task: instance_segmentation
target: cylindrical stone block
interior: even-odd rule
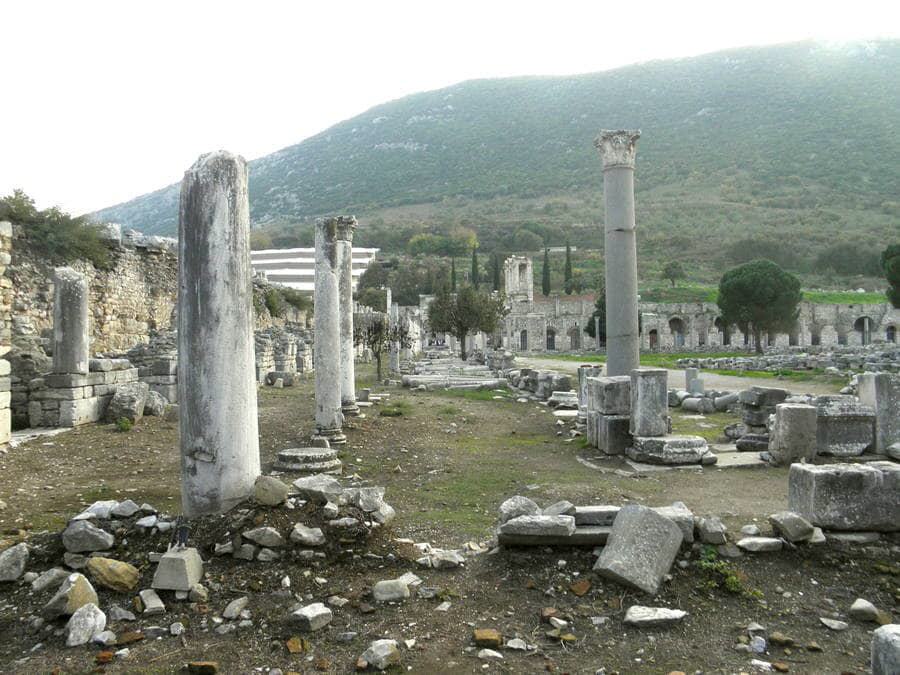
[[[631,421],[630,430],[633,436],[642,437],[664,436],[668,430],[668,406],[667,373],[666,369],[639,368],[631,371]]]
[[[341,408],[344,415],[359,416],[359,408],[356,403],[353,325],[352,249],[352,238],[358,222],[353,216],[337,217],[337,246],[340,323],[340,368]]]
[[[626,375],[639,366],[639,348],[638,297],[633,179],[634,173],[635,144],[640,135],[640,131],[607,131],[603,130],[595,141],[603,163],[605,215],[605,259],[607,376]]]
[[[180,203],[178,275],[178,385],[180,440],[182,463],[182,508],[187,517],[224,512],[249,496],[260,473],[253,322],[252,269],[250,265],[248,175],[244,158],[220,151],[201,156],[186,173],[182,183]]]
[[[89,374],[90,325],[88,308],[89,292],[85,275],[68,267],[55,268],[54,275],[53,339],[53,372],[60,374]]]
[[[338,218],[318,219],[315,226],[315,273],[314,306],[315,328],[314,332],[316,424],[314,438],[325,438],[332,444],[346,443],[346,438],[342,432],[343,418],[341,410],[340,314],[339,303],[338,246],[337,240]]]
[[[696,368],[685,368],[685,389],[692,392],[692,382],[699,377],[699,370]]]

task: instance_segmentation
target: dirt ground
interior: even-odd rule
[[[117,633],[180,621],[187,627],[182,639],[168,636],[132,644],[130,656],[100,667],[94,663],[100,647],[65,648],[65,637],[52,631],[29,632],[28,623],[50,597],[20,583],[0,585],[0,668],[4,673],[177,672],[190,660],[216,660],[222,672],[353,672],[356,660],[373,639],[416,640],[391,672],[439,673],[474,672],[662,673],[673,671],[716,673],[752,672],[751,658],[781,663],[794,673],[866,673],[872,625],[847,619],[847,609],[858,596],[900,616],[900,577],[895,540],[847,550],[824,546],[745,556],[714,568],[700,563],[702,550],[686,546],[659,596],[650,599],[591,573],[594,557],[589,549],[503,550],[471,557],[463,569],[420,570],[392,539],[404,537],[449,548],[490,540],[499,503],[515,494],[525,494],[544,506],[563,498],[578,504],[638,502],[652,506],[684,501],[696,515],[719,514],[732,532],[753,521],[766,531],[765,516],[786,507],[787,471],[773,468],[680,470],[637,479],[614,471],[625,466],[606,461],[601,472],[578,461],[590,455],[579,440],[560,435],[551,412],[539,404],[492,399],[497,393],[456,395],[388,389],[400,417],[382,417],[376,407],[346,430],[350,442],[342,454],[346,475],[358,474],[366,484],[387,486],[386,499],[398,512],[390,531],[371,540],[366,551],[376,556],[331,555],[323,562],[242,563],[216,557],[205,567],[211,589],[208,612],[163,594],[168,614],[109,627]],[[20,539],[41,540],[40,530],[60,530],[67,518],[97,499],[132,499],[175,515],[179,505],[177,424],[149,417],[124,434],[108,426],[85,427],[50,438],[38,438],[0,457],[0,498],[9,505],[0,514],[1,548]],[[311,433],[314,405],[311,381],[292,388],[261,390],[259,416],[264,469],[268,469],[278,449],[299,445]],[[280,579],[291,577],[291,590],[307,604],[338,594],[350,600],[327,628],[308,636],[305,652],[291,655],[285,644],[296,632],[286,618],[297,599],[281,592]],[[375,582],[399,576],[413,570],[438,597],[380,606],[366,594]],[[625,609],[634,604],[680,608],[689,612],[682,624],[670,629],[633,629],[622,624]],[[538,648],[526,654],[501,648],[503,661],[481,662],[471,639],[474,627],[497,628],[507,640],[519,636]],[[253,625],[222,636],[202,626],[202,620],[219,614],[231,599],[248,594]],[[768,654],[752,655],[735,649],[753,621],[793,639],[793,647],[769,645]],[[142,569],[142,588],[149,587],[152,569],[143,550],[149,545],[166,548],[161,540],[120,546],[116,556]],[[566,643],[548,635],[539,613],[543,607],[556,607],[575,639]],[[102,607],[131,604],[131,596],[98,589]],[[818,618],[840,618],[849,622],[848,630],[833,633]],[[28,568],[41,572],[56,561],[36,557]],[[577,596],[569,586],[586,578],[591,588]],[[347,630],[358,634],[350,643],[338,640]],[[443,599],[452,603],[448,612],[435,611]]]

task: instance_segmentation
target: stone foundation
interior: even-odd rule
[[[74,427],[102,420],[110,401],[119,385],[139,381],[139,371],[125,360],[91,359],[91,372],[85,375],[73,374],[49,374],[30,383],[31,394],[28,406],[29,427]]]

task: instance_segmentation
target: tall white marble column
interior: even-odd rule
[[[248,178],[246,160],[223,150],[201,156],[186,172],[181,186],[178,273],[178,384],[180,439],[182,466],[182,510],[187,517],[224,512],[250,495],[260,471],[253,323],[252,274],[250,262]]]
[[[332,444],[346,443],[346,438],[342,431],[343,421],[341,405],[340,312],[338,230],[339,218],[317,219],[315,226],[314,348],[315,352],[315,399],[316,405],[314,438],[325,438]]]
[[[337,217],[337,239],[339,286],[340,326],[341,409],[344,416],[358,416],[361,412],[356,402],[353,324],[352,240],[357,225],[357,219],[352,216]]]
[[[602,159],[604,183],[605,221],[606,340],[607,358],[607,376],[629,375],[632,370],[639,367],[638,293],[633,182],[635,161],[636,142],[640,135],[640,131],[615,131],[603,130],[594,142]]]

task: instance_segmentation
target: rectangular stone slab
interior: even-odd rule
[[[598,526],[611,526],[619,512],[620,506],[604,505],[593,505],[591,506],[576,506],[575,517],[576,526],[583,526],[587,525]]]
[[[671,567],[683,540],[682,531],[674,522],[644,506],[631,504],[621,508],[606,544],[594,568],[600,576],[617,581],[652,595],[658,592],[660,583]]]
[[[788,497],[789,509],[798,513],[815,525],[824,529],[848,531],[900,531],[900,464],[887,461],[879,461],[866,464],[832,464],[824,465],[794,464],[790,467]]]
[[[627,449],[626,454],[635,461],[656,464],[672,465],[687,464],[700,464],[709,452],[707,441],[701,437],[694,436],[639,437],[634,436],[632,447]]]
[[[576,528],[572,534],[564,536],[550,535],[527,535],[505,534],[501,532],[498,536],[498,543],[503,546],[580,546],[591,547],[605,545],[611,530],[610,526],[583,526]]]
[[[501,525],[500,534],[532,536],[539,535],[547,535],[568,537],[575,532],[575,519],[571,516],[558,516],[527,515],[514,518]]]

